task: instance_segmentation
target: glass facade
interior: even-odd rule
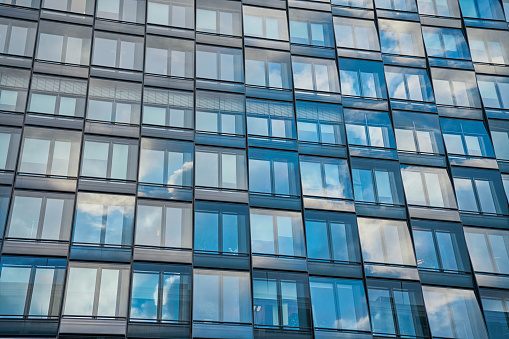
[[[509,339],[509,0],[0,0],[0,338],[213,339]]]

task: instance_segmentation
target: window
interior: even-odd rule
[[[248,207],[244,205],[222,203],[202,202],[197,202],[195,212],[195,229],[194,250],[206,252],[226,254],[247,254],[249,250],[248,239]]]
[[[290,22],[290,40],[292,43],[327,47],[334,47],[334,39],[332,21],[332,15],[320,12],[299,10],[290,8],[289,12]]]
[[[383,53],[395,54],[425,57],[422,37],[419,23],[381,19],[377,22],[379,22],[381,48]]]
[[[21,160],[19,166],[19,172],[38,174],[59,176],[76,177],[78,173],[78,166],[81,138],[81,133],[72,131],[30,127],[24,129],[24,136],[21,151]]]
[[[468,254],[462,230],[461,224],[431,221],[415,220],[411,222],[417,262],[419,269],[450,272],[470,272]]]
[[[254,319],[255,325],[262,326],[286,328],[310,328],[310,310],[309,289],[306,275],[297,273],[283,273],[272,271],[253,271],[253,301]]]
[[[140,246],[144,246],[174,248],[181,248],[192,249],[192,205],[189,203],[169,202],[148,200],[138,200],[137,205],[136,231],[135,234],[135,245]]]
[[[5,170],[10,171],[14,170],[15,168],[17,158],[20,139],[21,130],[19,129],[0,126],[0,172]]]
[[[141,71],[143,68],[143,51],[144,45],[143,38],[134,36],[109,33],[96,31],[94,35],[94,49],[92,59],[92,64],[99,66],[111,67],[134,70]],[[113,3],[116,1],[108,0],[101,0],[104,2]],[[99,1],[98,8],[100,3]]]
[[[373,5],[371,0],[331,0],[331,3],[334,5],[362,8],[372,9]],[[325,1],[323,0],[318,0],[321,1]]]
[[[94,9],[94,1],[92,0],[43,0],[42,8],[44,8],[56,10],[66,12],[71,12],[90,15],[93,15]]]
[[[464,155],[482,157],[494,157],[494,153],[489,136],[482,121],[476,121],[456,119],[442,118],[440,120],[443,136],[448,154]]]
[[[501,274],[505,275],[509,274],[509,232],[505,230],[465,227],[465,236],[473,267],[476,272],[492,274]]]
[[[422,28],[425,45],[428,56],[442,58],[461,59],[470,60],[470,54],[462,31],[458,29],[443,28],[424,26]]]
[[[509,201],[509,175],[503,174],[502,175],[503,184],[506,196],[506,197]]]
[[[66,285],[66,293],[63,314],[65,316],[100,317],[121,318],[126,317],[127,312],[129,277],[129,265],[109,264],[101,264],[78,262],[71,262],[69,266]]]
[[[361,97],[370,98],[387,99],[384,76],[383,64],[378,62],[339,58],[339,64],[342,94],[347,95]]]
[[[350,109],[344,109],[347,135],[349,145],[354,145],[385,148],[395,148],[395,144],[391,121],[387,112],[365,111]]]
[[[91,36],[92,34],[91,28],[84,26],[65,24],[46,21],[41,21],[39,24],[38,46],[35,58],[43,60],[70,64],[89,65],[90,59]]]
[[[368,294],[368,298],[370,309],[373,332],[380,334],[425,337],[429,336],[426,318],[426,312],[421,291],[420,284],[415,282],[397,281],[379,280],[369,279],[367,282]]]
[[[193,172],[193,144],[188,142],[143,138],[141,142],[139,177],[139,181],[147,183],[175,186],[192,186]]]
[[[30,70],[24,70],[12,68],[0,67],[0,109],[5,111],[20,112],[24,112],[27,98],[27,94],[30,74]]]
[[[481,19],[504,20],[503,12],[499,1],[491,0],[484,1],[476,0],[459,0],[460,5],[463,16],[466,17]]]
[[[85,109],[87,86],[87,80],[59,77],[39,75],[34,74],[32,79],[28,109],[29,112],[74,117],[84,117]]]
[[[339,85],[336,64],[333,60],[293,56],[292,61],[294,85],[295,89],[300,89],[313,91],[332,92],[339,92]]]
[[[300,212],[295,212],[255,209],[251,209],[250,214],[251,242],[251,249],[253,254],[260,254],[280,256],[301,257],[305,257],[304,238],[302,221]]]
[[[194,27],[194,1],[190,0],[148,0],[147,15],[147,23],[166,26],[170,26],[193,29]]]
[[[460,17],[460,13],[459,9],[458,2],[454,0],[417,0],[418,5],[418,9],[420,14],[436,16],[449,17]]]
[[[443,154],[444,150],[440,126],[439,119],[436,115],[421,113],[414,113],[397,111],[393,111],[392,114],[395,131],[397,147],[399,151],[422,153]]]
[[[480,308],[473,291],[460,289],[439,287],[423,286],[424,299],[431,331],[433,337],[460,338],[471,338],[488,339]]]
[[[256,86],[277,88],[290,89],[292,88],[290,63],[290,54],[285,52],[271,51],[259,49],[246,48],[245,62],[246,72],[246,84]]]
[[[380,50],[377,31],[374,22],[370,20],[364,20],[340,17],[334,17],[334,28],[337,47],[349,48],[378,51]]]
[[[194,41],[152,36],[147,36],[146,43],[145,70],[146,73],[150,73],[175,77],[181,77],[192,78],[194,75]]]
[[[286,12],[284,11],[259,7],[243,6],[244,35],[250,37],[262,38],[276,40],[283,40],[288,41],[288,32]]]
[[[295,196],[300,194],[298,164],[297,154],[283,151],[272,151],[257,149],[250,149],[249,156],[249,190],[252,192],[286,196]]]
[[[500,290],[481,290],[482,307],[484,312],[490,338],[505,338],[509,332],[509,292]]]
[[[191,270],[190,266],[176,265],[166,265],[137,262],[133,264],[132,286],[131,291],[130,321],[157,322],[189,322],[190,318],[191,282]]]
[[[242,30],[241,27],[241,20],[240,16],[241,10],[241,5],[239,2],[224,0],[197,0],[196,7],[196,27],[197,31],[200,31],[225,35],[241,35]]]
[[[78,194],[73,236],[73,243],[109,245],[132,245],[132,232],[134,224],[134,208],[135,198],[131,196],[116,195],[80,192]]]
[[[344,126],[342,112],[342,106],[323,103],[297,101],[296,106],[298,138],[301,141],[316,143],[341,145],[345,143]]]
[[[8,230],[6,236],[8,238],[30,239],[37,240],[50,240],[69,241],[74,205],[74,196],[70,194],[53,193],[37,191],[20,191],[14,191],[14,196],[10,214]]]
[[[494,149],[497,159],[509,161],[509,148],[506,146],[509,145],[509,121],[505,120],[495,120],[489,119],[489,125]]]
[[[242,95],[217,92],[213,92],[197,91],[196,98],[196,130],[205,132],[232,135],[245,135],[245,126],[245,97]]]
[[[326,212],[306,211],[305,218],[307,253],[309,260],[319,260],[350,263],[360,263],[360,251],[355,214],[346,214]]]
[[[354,159],[351,161],[352,171],[352,177],[355,200],[358,202],[362,202],[382,204],[403,204],[403,190],[401,186],[401,179],[398,164],[388,161],[360,159]]]
[[[60,311],[60,307],[62,296],[66,264],[66,259],[60,259],[39,257],[35,258],[29,257],[12,257],[4,255],[0,261],[0,298],[2,301],[0,304],[0,317],[13,318],[20,318],[24,317],[41,319],[58,318]]]
[[[87,119],[107,122],[129,124],[138,124],[140,119],[141,84],[127,82],[90,78],[87,112]]]
[[[5,224],[7,216],[7,211],[8,211],[11,193],[11,187],[7,186],[0,186],[0,239],[3,237]]]
[[[194,94],[190,92],[156,88],[145,87],[143,93],[143,118],[142,123],[145,125],[150,125],[177,128],[193,128],[194,124]]]
[[[124,139],[114,139],[102,137],[86,136],[85,139],[82,159],[81,176],[122,180],[136,180],[137,155],[138,149],[138,144],[136,140]]]
[[[477,75],[477,80],[481,96],[484,106],[490,108],[494,108],[509,109],[509,77],[502,77],[483,75]]]
[[[446,169],[442,168],[423,167],[413,166],[401,166],[402,177],[407,203],[410,205],[445,208],[456,208],[456,204],[452,186]]]
[[[474,212],[500,214],[509,214],[509,209],[507,201],[503,191],[503,186],[501,179],[500,172],[495,170],[473,169],[453,167],[452,172],[456,192],[456,196],[460,210]]]
[[[295,118],[292,104],[288,102],[281,102],[265,100],[253,99],[248,98],[246,101],[247,123],[248,133],[250,135],[267,137],[291,139],[295,139]]]
[[[230,48],[205,45],[196,45],[196,77],[223,81],[238,82],[244,82],[243,61],[242,50]]]
[[[23,7],[27,7],[38,8],[40,4],[40,0],[0,0],[0,3],[6,4]]]
[[[138,23],[144,23],[145,19],[145,8],[146,4],[145,0],[97,0],[96,17],[101,18],[123,21]]]
[[[481,107],[481,104],[474,72],[453,70],[449,69],[432,68],[431,71],[435,95],[436,103],[443,105],[463,106],[470,107]]]
[[[220,188],[224,189],[247,190],[246,165],[246,161],[245,152],[233,149],[205,147],[201,147],[196,149],[195,182],[196,186]]]
[[[302,187],[303,195],[347,199],[353,199],[353,195],[349,170],[347,161],[343,159],[323,158],[304,156],[300,156],[300,166]]]
[[[251,323],[251,308],[250,277],[249,272],[227,271],[200,269],[194,269],[193,280],[193,321],[229,323]]]
[[[366,298],[362,281],[346,279],[339,279],[315,277],[310,277],[310,288],[314,325],[315,329],[333,329],[359,331],[371,331],[368,319],[368,312]]]
[[[363,258],[364,262],[391,265],[407,265],[416,266],[412,243],[406,222],[402,221],[362,218],[357,218]]]
[[[377,8],[397,11],[416,12],[417,12],[417,7],[415,1],[416,0],[406,0],[402,1],[398,0],[375,0],[375,4]]]
[[[22,56],[31,57],[33,56],[37,23],[26,21],[4,18],[0,18],[0,53]]]
[[[405,100],[431,102],[434,100],[432,87],[431,86],[428,75],[425,69],[384,66],[389,95],[390,99],[400,99]]]

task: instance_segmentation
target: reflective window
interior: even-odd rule
[[[334,5],[346,6],[353,7],[364,8],[371,9],[373,8],[373,4],[371,0],[330,0],[330,2]],[[318,0],[321,1],[325,1],[323,0]]]
[[[131,196],[116,195],[79,192],[77,198],[77,203],[75,220],[74,225],[73,242],[78,243],[108,245],[132,245],[132,233],[134,225],[134,208],[135,198]]]
[[[304,238],[302,221],[300,212],[294,212],[258,209],[250,209],[251,244],[252,254],[260,254],[282,256],[301,257],[305,257]]]
[[[138,200],[137,205],[135,241],[135,245],[140,246],[175,248],[181,248],[192,249],[192,206],[190,203],[168,202],[149,200]]]
[[[193,321],[229,323],[252,323],[251,310],[251,295],[250,276],[249,272],[227,271],[200,269],[194,269],[193,280]]]
[[[300,156],[300,169],[303,195],[347,199],[353,199],[353,195],[348,165],[346,160],[342,159],[324,158],[305,156]]]
[[[253,301],[254,319],[255,325],[262,326],[286,328],[311,328],[310,307],[308,280],[307,275],[296,273],[283,273],[272,271],[253,271]]]
[[[249,156],[249,190],[252,192],[286,196],[294,196],[300,194],[299,180],[298,161],[297,154],[283,151],[272,151],[257,149],[250,149]]]
[[[151,88],[145,87],[143,93],[143,116],[142,121],[143,125],[149,125],[179,128],[193,128],[194,124],[194,113],[193,109],[194,103],[194,94],[190,92],[156,88]]]
[[[501,30],[490,30],[484,29],[468,28],[467,31],[473,62],[477,62],[509,65],[509,32]]]
[[[259,7],[243,6],[243,13],[244,35],[246,36],[277,40],[288,40],[288,32],[286,11]]]
[[[315,329],[334,329],[360,331],[370,331],[371,329],[368,319],[368,312],[366,298],[362,281],[345,279],[339,279],[315,277],[310,277],[310,288],[314,325]]]
[[[377,8],[384,9],[386,9],[398,11],[415,12],[417,11],[417,7],[415,1],[416,0],[402,0],[404,1],[398,0],[375,0],[375,4]]]
[[[494,149],[497,159],[504,160],[509,160],[509,147],[506,146],[509,145],[509,121],[505,120],[497,120],[489,119],[489,125]]]
[[[290,40],[292,43],[327,47],[334,47],[334,39],[332,21],[332,15],[321,12],[308,11],[293,9],[289,9],[290,25]]]
[[[6,223],[7,213],[9,206],[10,199],[11,193],[11,187],[7,186],[0,186],[0,239],[3,237],[5,224]]]
[[[177,39],[152,36],[147,36],[146,41],[145,68],[145,73],[150,73],[175,77],[181,77],[192,78],[194,75],[194,43],[190,40]]]
[[[38,191],[20,191],[14,191],[13,202],[11,208],[8,229],[6,235],[7,238],[12,238],[46,240],[54,240],[69,241],[74,205],[74,195],[70,194],[42,192]]]
[[[477,75],[477,80],[482,100],[485,107],[496,108],[509,109],[509,77],[502,77],[483,75]]]
[[[146,4],[145,0],[97,0],[96,16],[100,18],[123,21],[139,23],[144,23],[145,17],[145,10]]]
[[[434,100],[432,87],[431,86],[428,75],[425,69],[408,68],[385,66],[385,75],[390,99],[399,99],[417,101],[431,102]]]
[[[384,112],[369,111],[365,111],[350,109],[344,109],[345,121],[348,141],[349,145],[355,145],[385,148],[395,148],[395,144],[394,135],[390,118],[388,113]]]
[[[460,289],[439,287],[423,286],[423,293],[430,327],[433,337],[456,338],[472,338],[487,339],[488,337],[482,316],[480,308],[473,291]]]
[[[470,107],[480,107],[481,105],[478,89],[474,72],[453,70],[449,69],[433,68],[431,70],[436,103],[443,105],[463,106]]]
[[[0,53],[30,57],[33,56],[37,23],[33,22],[4,18],[0,18]]]
[[[342,94],[360,97],[386,99],[386,92],[384,74],[383,64],[379,62],[339,58],[339,64]]]
[[[195,160],[195,186],[210,187],[226,189],[247,190],[246,165],[246,159],[245,152],[241,150],[222,148],[200,147],[196,149]]]
[[[428,56],[444,58],[461,59],[470,59],[470,54],[462,31],[458,29],[443,28],[424,26],[422,28],[425,45]]]
[[[306,211],[305,216],[307,255],[310,260],[320,260],[351,263],[356,263],[360,262],[360,252],[359,241],[357,231],[356,217],[352,214],[337,213],[310,211]]]
[[[28,87],[29,83],[30,71],[12,68],[0,67],[0,109],[5,111],[20,112],[24,112],[27,98]]]
[[[39,75],[34,74],[32,78],[29,101],[28,108],[29,112],[66,116],[79,117],[83,117],[85,112],[85,108],[87,88],[87,80],[59,77]]]
[[[339,83],[336,64],[334,60],[292,56],[293,77],[295,89],[301,89],[313,91],[332,92],[339,92]]]
[[[296,134],[295,129],[295,120],[292,103],[286,102],[282,102],[254,99],[247,98],[246,101],[247,123],[248,133],[250,135],[280,138],[294,139]]]
[[[117,123],[130,124],[138,124],[140,119],[141,101],[141,84],[93,78],[90,80],[87,111],[87,120],[94,120]]]
[[[505,230],[465,227],[465,236],[473,267],[476,272],[495,274],[509,274],[509,232]]]
[[[335,144],[340,145],[345,144],[345,138],[342,109],[343,106],[323,103],[296,101],[296,108],[298,136],[299,141],[327,144]]]
[[[444,150],[440,126],[439,119],[436,115],[421,113],[413,113],[409,112],[393,111],[392,114],[395,131],[397,148],[402,151],[422,153],[443,154]]]
[[[66,294],[64,303],[63,316],[70,316],[95,317],[125,318],[127,314],[127,310],[129,281],[129,265],[109,264],[102,264],[75,262],[71,262],[69,266],[65,291]]]
[[[3,255],[0,261],[0,298],[2,301],[0,304],[0,317],[11,318],[20,318],[24,317],[42,319],[46,319],[58,317],[60,313],[60,307],[62,296],[66,264],[66,259],[60,259],[39,257],[35,258],[29,257],[12,257]]]
[[[196,77],[203,78],[225,81],[238,82],[244,82],[242,49],[238,49],[205,45],[196,45]]]
[[[407,203],[411,205],[415,205],[431,207],[450,208],[456,208],[456,203],[452,186],[446,168],[441,168],[410,166],[401,166],[402,177]]]
[[[505,20],[501,6],[499,1],[495,0],[459,0],[461,11],[464,17],[476,18],[480,19]]]
[[[186,322],[190,320],[191,280],[191,270],[190,266],[176,265],[166,265],[143,263],[133,263],[133,269],[131,293],[130,316],[130,321],[171,322]]]
[[[73,131],[29,127],[24,129],[23,141],[21,149],[21,155],[19,167],[20,172],[49,175],[75,177],[77,177],[81,138],[81,133]]]
[[[419,13],[421,14],[428,15],[448,17],[459,17],[460,15],[459,6],[457,0],[417,0]]]
[[[477,121],[457,119],[441,118],[440,122],[442,129],[443,136],[448,153],[451,154],[465,155],[481,157],[494,157],[494,153],[491,141],[484,125],[482,121]]]
[[[362,218],[357,219],[358,225],[363,257],[364,262],[385,264],[392,265],[416,265],[410,234],[406,222],[402,221]]]
[[[245,135],[245,126],[245,97],[242,95],[217,92],[196,91],[196,130],[211,133],[234,135]]]
[[[426,337],[429,336],[426,318],[426,312],[421,291],[420,284],[415,282],[378,280],[371,279],[367,281],[368,295],[373,332],[379,334]]]
[[[11,171],[15,169],[16,162],[17,158],[20,139],[21,130],[14,128],[0,126],[0,171],[5,171],[3,170]]]
[[[173,186],[192,186],[193,170],[193,144],[188,142],[143,138],[141,142],[139,177],[139,181],[147,183],[168,185]]]
[[[90,56],[91,38],[92,32],[91,28],[84,26],[74,25],[45,21],[40,21],[39,26],[38,45],[36,54],[36,58],[43,60],[70,64],[89,65],[90,61]]]
[[[97,31],[94,34],[94,48],[92,60],[92,64],[99,66],[111,67],[141,71],[143,68],[143,53],[144,45],[143,38],[134,36],[109,33]],[[113,3],[116,1],[108,0],[101,0],[106,3]],[[131,0],[123,0],[126,1],[133,1]]]
[[[354,159],[351,161],[352,171],[352,177],[355,199],[357,202],[363,202],[385,204],[403,204],[403,189],[401,185],[401,180],[400,171],[397,163],[387,161],[360,159]]]
[[[385,53],[425,57],[423,42],[421,33],[420,24],[411,22],[397,21],[393,20],[379,19],[380,39],[382,52]]]
[[[482,307],[484,312],[490,338],[507,338],[509,331],[509,292],[500,290],[481,290]]]
[[[502,177],[504,189],[506,194],[506,197],[509,201],[509,175],[505,174],[503,174]]]
[[[248,235],[248,209],[247,205],[205,202],[197,202],[195,210],[195,230],[194,247],[195,251],[200,251],[227,254],[245,254],[249,253]]]
[[[364,20],[340,17],[334,17],[334,28],[337,47],[351,48],[358,49],[379,51],[380,48],[377,31],[374,22],[370,20]]]
[[[241,35],[242,30],[241,25],[241,6],[240,2],[224,0],[196,0],[196,29],[200,31],[225,35]]]
[[[93,15],[95,2],[96,1],[90,0],[43,0],[42,5],[43,8],[51,9],[66,12],[71,12],[90,15]]]
[[[246,70],[246,84],[255,86],[279,88],[288,89],[292,89],[290,62],[290,54],[285,52],[271,51],[259,49],[246,48],[245,62]]]
[[[190,0],[148,0],[147,9],[147,23],[152,24],[185,28],[194,28],[194,1]]]

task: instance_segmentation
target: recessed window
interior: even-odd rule
[[[353,194],[347,161],[343,159],[323,158],[307,156],[300,156],[300,169],[303,195],[310,196],[344,199],[353,199]]]
[[[431,71],[435,96],[436,104],[455,106],[476,107],[480,107],[481,105],[478,89],[474,72],[453,70],[448,69],[432,68]]]
[[[291,89],[292,85],[290,63],[290,54],[285,52],[263,50],[261,49],[247,48],[245,53],[246,79],[246,84],[254,86],[277,88],[287,89]]]
[[[31,57],[33,56],[37,24],[33,22],[4,18],[0,18],[0,53],[22,56]]]
[[[349,145],[367,146],[371,147],[386,148],[395,148],[394,134],[392,128],[391,121],[387,112],[383,112],[369,111],[365,111],[349,109],[345,109],[345,122],[348,141]]]
[[[260,7],[244,6],[243,11],[244,34],[245,36],[277,40],[288,40],[287,16],[285,11]]]
[[[116,34],[97,31],[94,35],[94,48],[92,60],[92,64],[99,66],[127,69],[141,71],[143,68],[143,51],[144,45],[143,38],[134,36],[120,34]],[[103,2],[108,1],[114,1],[110,0],[103,0]]]
[[[292,43],[317,46],[330,47],[334,47],[334,38],[332,22],[332,16],[328,13],[322,12],[308,11],[293,9],[289,9],[290,25],[290,39]]]
[[[245,152],[233,149],[204,147],[196,148],[195,161],[195,179],[195,185],[205,187],[226,189],[247,190],[246,165],[246,159]]]
[[[0,129],[0,170],[4,170],[11,171],[15,169],[20,139],[21,130],[15,128],[5,127],[1,126]]]
[[[477,81],[482,100],[485,107],[494,108],[509,109],[509,77],[494,76],[486,75],[477,75]]]
[[[505,275],[509,274],[509,232],[505,230],[487,229],[482,228],[464,227],[465,236],[473,267],[476,272],[490,274],[498,274]]]
[[[144,23],[145,19],[145,14],[146,0],[97,0],[96,16],[99,18],[137,23]]]
[[[199,31],[224,35],[241,35],[241,2],[222,0],[198,0],[196,4],[196,29]]]
[[[370,98],[387,99],[384,75],[383,64],[378,62],[377,62],[339,58],[339,64],[341,84],[341,88],[343,95]]]
[[[194,93],[174,90],[145,87],[143,93],[143,114],[142,123],[145,125],[150,125],[166,127],[182,128],[193,129],[194,121],[193,113],[194,99]]]
[[[196,45],[196,77],[201,78],[233,82],[244,82],[242,49],[219,47],[208,45]]]
[[[425,69],[385,66],[385,75],[390,99],[398,99],[422,102],[431,102],[434,100],[432,87],[431,86],[428,75]]]
[[[292,56],[293,77],[295,89],[300,89],[312,91],[329,92],[339,92],[339,83],[336,62],[333,60]]]
[[[380,39],[382,52],[384,53],[424,57],[425,55],[420,25],[418,23],[383,19],[379,19]]]
[[[421,112],[417,113],[397,111],[392,112],[394,126],[395,130],[396,142],[398,150],[408,152],[442,154],[444,153],[444,149],[438,116],[430,114],[426,114]]]
[[[171,26],[191,29],[194,28],[194,0],[148,0],[147,9],[147,23],[151,24],[167,26]]]
[[[217,92],[212,92],[198,91],[196,95],[196,131],[229,135],[245,135],[245,99],[243,95]]]
[[[65,12],[70,12],[82,14],[93,15],[95,2],[94,0],[43,0],[42,7],[45,8]]]
[[[380,45],[378,39],[378,35],[373,21],[341,17],[334,17],[334,28],[337,47],[367,50],[380,51]]]
[[[247,122],[248,135],[278,138],[293,139],[295,138],[295,118],[292,104],[288,102],[282,102],[247,98],[246,102]]]
[[[446,147],[449,154],[464,155],[480,157],[494,157],[494,151],[490,139],[483,122],[479,121],[457,119],[441,118],[440,122],[442,129],[443,136]]]
[[[296,106],[298,138],[301,141],[316,143],[341,145],[345,143],[345,136],[342,110],[342,106],[338,105],[312,102],[297,101]]]
[[[181,77],[192,78],[194,75],[194,45],[193,41],[180,39],[176,39],[152,36],[147,36],[146,43],[145,68],[145,73],[150,73],[175,77]]]
[[[424,26],[422,28],[424,41],[425,43],[427,54],[433,57],[457,59],[470,59],[470,54],[462,31],[458,29],[443,28]]]
[[[29,83],[30,71],[3,67],[0,67],[0,109],[5,111],[18,112],[22,112],[24,111],[27,98],[28,87]]]

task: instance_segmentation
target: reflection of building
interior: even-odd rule
[[[509,32],[504,10],[509,18],[508,0],[306,0],[0,0],[0,337],[225,338],[509,338]]]

